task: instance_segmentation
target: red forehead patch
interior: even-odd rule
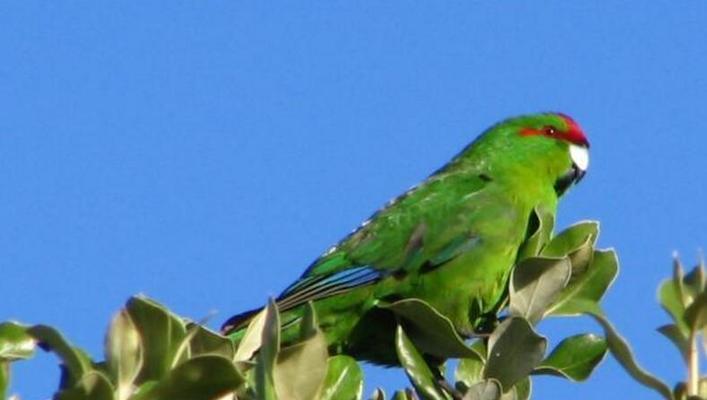
[[[558,114],[565,121],[567,126],[566,130],[559,130],[551,126],[547,126],[539,129],[527,128],[522,129],[520,133],[523,136],[527,136],[540,135],[562,140],[582,146],[589,147],[588,141],[582,130],[576,122],[570,117],[564,114]]]
[[[570,117],[564,114],[559,114],[565,121],[568,127],[567,131],[562,133],[560,136],[564,139],[575,144],[582,145],[589,147],[589,143],[580,126]]]

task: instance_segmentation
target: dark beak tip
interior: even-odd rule
[[[581,181],[584,177],[586,174],[586,170],[582,170],[578,168],[576,170],[575,184]]]
[[[568,171],[556,181],[554,189],[558,195],[562,195],[569,187],[575,185],[581,181],[585,175],[586,171],[579,168],[576,164],[572,164],[572,168]]]

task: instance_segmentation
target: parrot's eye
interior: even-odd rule
[[[547,126],[543,128],[544,133],[549,136],[556,136],[558,132],[557,131],[554,126]]]

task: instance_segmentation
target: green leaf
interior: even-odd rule
[[[618,269],[618,260],[614,250],[595,250],[591,262],[585,271],[580,275],[572,276],[569,283],[560,293],[558,297],[555,301],[549,308],[545,315],[578,315],[583,313],[596,312],[599,308],[598,304],[602,297],[617,275]]]
[[[504,391],[508,390],[517,382],[528,376],[533,369],[541,362],[547,346],[547,340],[535,332],[528,321],[520,317],[513,317],[507,319],[496,328],[489,338],[488,344],[489,350],[484,378],[493,378],[499,381]]]
[[[684,318],[690,329],[697,331],[703,329],[707,324],[707,291],[702,291],[687,308],[685,311]]]
[[[599,225],[597,221],[582,221],[569,227],[554,237],[543,250],[541,254],[547,257],[552,257],[561,258],[576,252],[581,249],[588,246],[590,248],[594,246],[599,232]]]
[[[303,341],[308,339],[316,335],[320,332],[313,304],[310,300],[305,305],[302,319],[300,325],[300,340]]]
[[[145,389],[141,388],[140,392],[130,399],[133,400],[214,400],[236,390],[244,381],[243,377],[239,374],[231,360],[215,355],[204,355],[191,358],[168,372],[165,377],[156,383],[152,383]]]
[[[571,264],[567,258],[558,259],[535,257],[531,257],[520,262],[514,269],[511,276],[510,293],[510,302],[509,311],[512,316],[524,317],[533,324],[540,320],[548,307],[556,298],[569,281],[571,272]]]
[[[10,379],[10,362],[0,359],[0,399],[5,399],[7,396],[7,388],[9,387]]]
[[[687,304],[692,301],[691,298],[689,302],[687,300],[685,290],[683,283],[684,275],[684,270],[676,252],[673,256],[673,275],[672,279],[676,286],[676,290],[679,295],[678,298],[682,300],[683,307]]]
[[[277,356],[277,362],[273,371],[274,386],[280,398],[286,398],[294,400],[308,400],[314,398],[327,373],[327,359],[328,355],[326,338],[318,329],[313,336],[303,341],[282,349]]]
[[[336,355],[328,359],[327,364],[327,372],[323,383],[316,398],[318,400],[357,400],[362,397],[363,383],[363,374],[359,365],[356,360],[348,356],[342,355]],[[378,394],[374,391],[373,399],[385,400],[385,394],[380,389],[376,389]]]
[[[483,374],[484,362],[480,357],[472,357],[470,358],[465,358],[460,360],[455,373],[455,380],[464,384],[465,387],[469,388],[484,380]]]
[[[542,255],[546,257],[552,257],[557,258],[568,257],[572,268],[570,282],[577,279],[586,273],[594,254],[594,247],[598,233],[598,222],[585,222],[573,226],[564,231],[550,242],[543,250]]]
[[[668,314],[670,315],[679,331],[686,337],[689,333],[689,328],[684,318],[686,308],[681,293],[680,284],[676,283],[676,281],[671,279],[666,279],[659,285],[658,294],[658,298],[661,305]]]
[[[463,392],[473,385],[484,380],[483,375],[483,371],[486,360],[484,359],[487,352],[485,340],[476,340],[471,347],[476,353],[475,357],[471,357],[460,359],[455,372],[455,379],[458,387],[461,383],[463,386]]]
[[[415,396],[413,394],[406,390],[407,391],[398,390],[400,391],[396,391],[392,399],[393,400],[417,400]]]
[[[169,370],[189,357],[187,352],[179,352],[180,347],[186,336],[186,328],[184,322],[161,305],[143,296],[136,296],[129,299],[126,306],[127,313],[134,324],[142,339],[143,363],[138,382],[149,380],[158,380],[165,376]]]
[[[113,393],[114,389],[106,376],[97,371],[91,371],[82,376],[81,378],[74,387],[61,391],[55,396],[55,400],[112,400],[115,398]]]
[[[530,399],[531,394],[532,390],[532,382],[529,376],[525,378],[517,383],[516,383],[510,391],[505,393],[501,396],[501,400],[526,400]]]
[[[580,334],[564,339],[539,366],[534,372],[536,374],[549,374],[564,377],[573,381],[582,381],[587,379],[595,368],[605,357],[607,350],[607,343],[604,338],[591,334]]]
[[[407,335],[423,353],[443,358],[462,358],[478,356],[475,352],[465,344],[448,318],[444,316],[427,303],[419,299],[412,298],[385,305],[378,306],[392,311],[406,322],[404,326]]]
[[[659,327],[657,330],[672,342],[678,349],[686,362],[688,362],[688,357],[689,345],[688,338],[683,336],[683,334],[678,327],[674,324],[669,324]]]
[[[22,326],[13,322],[4,322],[0,324],[0,361],[12,361],[31,358],[34,354],[36,342],[32,336],[27,331],[27,327]]]
[[[385,392],[380,388],[376,388],[372,394],[370,398],[370,400],[384,400],[386,399]]]
[[[92,369],[92,364],[90,359],[83,350],[72,346],[57,330],[51,327],[43,325],[36,325],[26,330],[37,342],[40,347],[46,351],[52,351],[59,357],[63,365],[62,378],[60,389],[72,387],[76,385],[86,373]]]
[[[108,370],[112,379],[117,385],[118,400],[127,399],[132,391],[132,386],[139,374],[143,359],[142,356],[142,347],[140,335],[130,317],[126,311],[122,310],[114,318],[110,326],[109,330],[105,343],[105,354]]]
[[[236,351],[235,360],[238,361],[245,361],[250,360],[255,352],[261,347],[262,343],[263,331],[265,323],[265,319],[267,312],[267,308],[265,308],[254,316],[249,324],[243,337],[240,342]]]
[[[227,337],[221,335],[209,329],[202,325],[197,325],[195,324],[188,327],[189,330],[194,329],[196,330],[190,341],[191,356],[212,354],[213,355],[219,355],[228,359],[234,359],[235,355],[235,347],[233,341]]]
[[[687,393],[686,389],[687,389],[685,382],[679,382],[674,386],[673,391],[673,399],[676,400],[686,400],[687,398]]]
[[[500,383],[494,379],[490,379],[481,381],[471,386],[461,400],[501,400],[502,389]]]
[[[398,325],[396,333],[396,349],[399,359],[416,391],[425,399],[442,400],[446,400],[446,396],[439,389],[434,376],[428,365],[405,333],[402,326]]]
[[[638,382],[656,391],[667,400],[672,400],[672,393],[669,387],[664,383],[638,365],[628,344],[624,338],[620,336],[613,326],[602,314],[592,313],[590,315],[601,325],[605,333],[608,347],[614,357],[630,375]]]
[[[701,399],[707,398],[707,377],[703,376],[699,378],[698,387],[698,394]]]
[[[548,241],[552,233],[554,225],[554,213],[536,207],[531,214],[529,225],[533,227],[531,234],[524,242],[518,252],[517,260],[523,260],[529,257],[533,257],[539,255],[543,247]]]
[[[685,291],[693,298],[697,297],[700,293],[704,292],[705,286],[705,274],[704,267],[702,263],[700,263],[684,277],[683,282]]]
[[[256,382],[255,388],[259,399],[268,400],[276,400],[277,398],[273,375],[274,368],[280,348],[280,321],[278,309],[274,301],[270,299],[266,308],[262,333],[260,350],[256,358],[255,378]]]

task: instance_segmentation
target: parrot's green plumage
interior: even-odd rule
[[[397,363],[394,348],[388,346],[396,321],[375,306],[379,303],[417,297],[427,302],[450,319],[459,333],[468,336],[477,330],[486,316],[494,314],[504,293],[508,277],[528,233],[534,212],[554,217],[559,197],[584,175],[588,162],[588,143],[578,124],[563,114],[543,113],[512,118],[493,126],[447,164],[419,185],[393,200],[354,231],[314,261],[299,279],[277,298],[283,325],[283,340],[294,339],[298,321],[306,303],[312,301],[331,349],[377,363],[392,365]],[[234,317],[224,324],[223,330],[238,341],[253,314],[252,310]]]

